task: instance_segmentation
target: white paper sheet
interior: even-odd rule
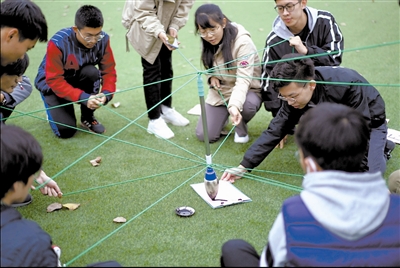
[[[201,115],[201,108],[200,104],[196,104],[195,106],[188,111],[187,112],[188,114],[195,115]]]
[[[219,208],[231,205],[243,203],[253,201],[249,197],[244,194],[239,190],[235,186],[229,182],[225,181],[219,181],[219,186],[218,193],[215,200],[211,200],[206,191],[205,187],[204,182],[196,184],[191,184],[191,186],[196,193],[213,208]]]
[[[388,128],[387,139],[393,141],[395,143],[400,144],[400,131]]]

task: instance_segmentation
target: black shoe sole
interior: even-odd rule
[[[106,132],[106,130],[105,130],[102,132],[96,132],[91,129],[85,125],[81,122],[81,125],[84,129],[97,134],[102,134]]]
[[[392,156],[391,154],[394,149],[395,149],[396,145],[393,141],[387,140],[386,143],[385,147],[384,152],[385,155],[387,160],[389,160]]]

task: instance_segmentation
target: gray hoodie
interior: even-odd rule
[[[340,171],[322,171],[320,172],[313,172],[305,175],[302,185],[304,189],[300,194],[303,201],[314,218],[328,230],[344,239],[353,241],[363,237],[375,230],[384,220],[388,212],[390,201],[388,188],[380,172],[372,173],[348,173]],[[268,239],[269,248],[274,260],[274,266],[285,266],[287,250],[286,249],[286,238],[282,213],[280,211],[270,231]],[[260,266],[264,267],[267,266],[266,259],[266,251],[267,247],[265,247],[260,258]]]

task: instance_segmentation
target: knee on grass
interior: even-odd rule
[[[56,136],[63,139],[67,139],[73,137],[77,131],[76,129],[65,127],[59,127],[58,130],[58,132],[55,132]]]

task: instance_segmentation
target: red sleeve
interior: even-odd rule
[[[45,69],[46,81],[48,85],[57,96],[74,102],[78,101],[80,96],[84,92],[78,88],[72,87],[64,78],[64,71],[62,59],[62,53],[55,44],[50,40],[47,49]]]
[[[99,64],[99,69],[101,73],[103,81],[102,90],[102,92],[106,90],[113,94],[116,90],[116,77],[115,62],[112,50],[110,44],[110,40],[108,40],[104,55],[100,63]]]

